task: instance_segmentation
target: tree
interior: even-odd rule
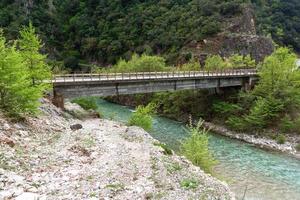
[[[296,62],[297,56],[293,53],[287,48],[279,48],[270,56],[265,59],[262,65],[259,70],[260,80],[253,93],[256,97],[257,96],[264,98],[268,96],[272,96],[274,98],[279,100],[284,103],[285,107],[289,107],[293,105],[300,105],[300,95],[299,70],[296,70]]]
[[[42,81],[51,78],[51,73],[50,68],[45,61],[46,60],[46,56],[41,54],[40,52],[39,52],[42,47],[42,45],[41,41],[37,35],[36,34],[35,29],[32,25],[31,22],[28,27],[23,27],[21,31],[20,32],[20,38],[18,41],[20,52],[23,58],[23,61],[25,65],[28,69],[32,82],[33,85],[40,84],[38,85],[43,85],[45,86]]]
[[[20,50],[17,50],[15,41],[12,45],[8,44],[3,36],[2,30],[0,33],[0,109],[10,116],[15,117],[19,117],[23,114],[31,114],[36,113],[39,103],[38,99],[42,97],[44,86],[32,85],[32,76],[29,70],[28,63],[24,59],[23,55]]]

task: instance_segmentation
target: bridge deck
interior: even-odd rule
[[[91,74],[73,74],[59,75],[55,75],[51,81],[55,85],[59,85],[59,83],[66,83],[64,84],[75,82],[91,82],[95,81],[99,82],[114,81],[131,82],[129,81],[144,80],[161,80],[170,79],[203,78],[210,78],[217,77],[215,78],[229,77],[227,78],[256,76],[258,72],[254,69],[245,69],[241,70],[228,70],[209,72],[211,71],[184,71],[162,72],[144,72],[122,73],[113,73]]]

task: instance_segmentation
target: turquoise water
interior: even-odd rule
[[[245,143],[213,134],[210,134],[210,147],[219,163],[215,169],[216,176],[220,179],[226,181],[229,185],[231,189],[236,195],[237,199],[243,199],[244,193],[246,194],[244,199],[251,200],[300,200],[300,161],[282,154],[262,150]],[[155,117],[153,129],[150,133],[153,137],[165,143],[178,152],[180,143],[187,135],[184,129],[184,124],[162,117]],[[127,122],[133,110],[131,108],[107,102],[99,99],[98,103],[100,110],[104,117],[123,122]]]

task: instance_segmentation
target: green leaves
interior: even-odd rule
[[[216,164],[216,160],[213,157],[213,156],[208,147],[208,131],[202,127],[203,121],[200,120],[197,125],[198,126],[189,125],[188,128],[189,137],[183,141],[181,148],[181,150],[184,156],[188,159],[195,165],[200,166],[205,172],[212,173],[212,169],[215,164]]]
[[[139,106],[136,108],[136,112],[134,112],[129,120],[128,124],[132,126],[138,126],[142,128],[147,131],[150,131],[152,128],[152,120],[153,122],[152,116],[156,111],[157,108],[156,104],[151,103],[146,106]]]
[[[36,114],[39,103],[38,99],[42,97],[44,90],[50,86],[42,82],[47,76],[44,74],[50,74],[43,59],[45,57],[38,53],[39,47],[32,26],[24,29],[21,35],[21,39],[14,42],[7,42],[3,36],[2,32],[0,32],[0,109],[10,116],[15,117],[20,117],[25,114]],[[19,49],[16,49],[18,45]]]

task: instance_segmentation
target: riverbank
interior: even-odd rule
[[[206,128],[210,129],[214,133],[225,136],[230,138],[235,139],[251,144],[255,145],[257,147],[262,149],[276,151],[288,154],[300,160],[300,152],[296,147],[300,142],[300,136],[295,134],[296,135],[291,135],[285,136],[286,140],[284,144],[278,144],[276,140],[269,137],[265,137],[265,136],[261,134],[249,133],[240,133],[229,129],[223,125],[206,121],[204,124]],[[134,107],[142,103],[145,104],[150,103],[152,98],[150,93],[146,95],[137,97],[132,95],[124,95],[117,98],[113,97],[108,98],[107,100],[115,103],[127,106],[132,106]],[[184,112],[179,115],[174,114],[170,116],[172,119],[186,123],[189,120],[190,114]],[[170,117],[169,115],[165,116],[165,114],[158,113],[163,116]]]
[[[83,199],[155,199],[159,198],[166,199],[235,199],[226,184],[206,174],[199,168],[194,166],[184,158],[176,155],[165,155],[163,149],[155,144],[159,142],[142,129],[135,127],[128,127],[121,123],[96,118],[90,119],[78,120],[56,108],[47,100],[43,100],[40,117],[34,118],[27,118],[25,122],[13,123],[0,116],[1,141],[0,146],[1,153],[0,166],[0,199]]]

